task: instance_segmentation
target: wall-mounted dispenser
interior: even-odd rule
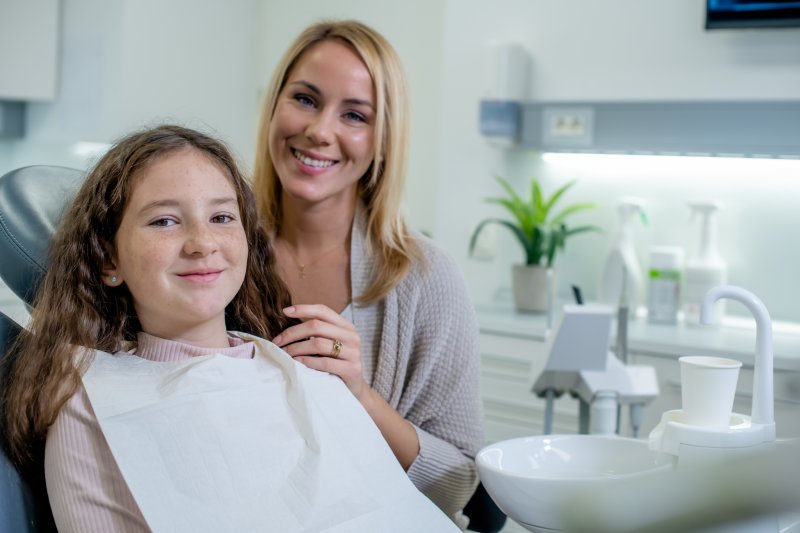
[[[527,52],[521,45],[513,43],[491,45],[488,50],[489,60],[488,76],[489,84],[486,97],[480,104],[480,130],[482,135],[492,143],[502,146],[512,146],[519,142],[521,127],[521,105],[528,97],[528,88],[530,72],[530,58]]]

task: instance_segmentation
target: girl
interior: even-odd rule
[[[12,453],[22,462],[29,457],[32,443],[46,435],[45,472],[53,515],[60,531],[347,531],[383,528],[393,531],[447,531],[453,525],[411,486],[375,427],[338,378],[309,370],[264,339],[294,323],[278,310],[288,304],[288,294],[276,275],[271,249],[256,219],[253,196],[226,147],[201,133],[175,126],[162,126],[126,137],[114,146],[88,175],[54,239],[50,267],[36,301],[30,328],[12,350],[10,381],[4,395],[7,436]]]

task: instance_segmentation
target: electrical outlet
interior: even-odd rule
[[[545,145],[564,146],[591,146],[593,139],[594,112],[592,107],[568,107],[552,106],[543,108],[543,126],[542,137]]]
[[[586,136],[587,126],[583,116],[575,114],[564,114],[555,116],[550,126],[551,135],[555,137],[581,137]]]

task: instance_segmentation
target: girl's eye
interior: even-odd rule
[[[164,227],[172,226],[172,225],[176,224],[176,221],[170,218],[160,218],[155,220],[150,223],[151,226]]]
[[[212,217],[211,221],[215,223],[219,223],[223,224],[228,223],[233,221],[234,219],[231,215],[225,214],[220,214],[213,217]]]

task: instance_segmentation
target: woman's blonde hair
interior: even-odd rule
[[[372,78],[376,96],[375,141],[373,162],[359,182],[358,194],[366,207],[368,231],[368,252],[376,254],[377,271],[372,283],[357,299],[364,303],[372,303],[381,299],[406,276],[414,260],[421,257],[419,249],[409,234],[401,209],[405,184],[406,161],[409,133],[409,115],[407,89],[405,74],[401,61],[392,46],[375,30],[357,21],[346,20],[342,21],[324,21],[314,24],[301,33],[281,59],[273,75],[261,112],[254,170],[254,187],[258,206],[267,226],[281,231],[281,187],[269,149],[269,130],[279,97],[291,71],[305,51],[317,43],[328,40],[336,40],[350,46],[361,58]]]

